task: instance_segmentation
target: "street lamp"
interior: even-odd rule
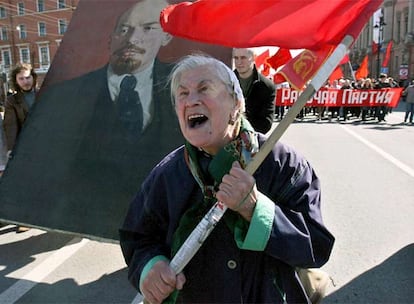
[[[386,24],[384,21],[384,17],[382,14],[379,18],[379,20],[374,27],[378,29],[378,35],[377,54],[377,78],[379,78],[380,74],[380,53],[383,37],[383,33],[384,27]]]

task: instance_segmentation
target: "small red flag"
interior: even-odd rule
[[[265,63],[263,66],[262,70],[261,71],[262,74],[267,77],[268,75],[269,77],[270,71],[270,66]]]
[[[366,55],[361,63],[359,68],[358,69],[355,73],[355,79],[357,79],[357,80],[362,78],[366,78],[367,77],[369,73],[368,68],[368,55]]]
[[[391,52],[393,44],[393,43],[392,39],[388,44],[385,55],[382,65],[382,67],[387,67],[389,62],[389,60],[391,56]]]
[[[374,55],[378,53],[379,44],[374,41],[372,41],[372,55]]]
[[[283,48],[279,48],[277,52],[272,56],[268,58],[267,57],[267,62],[272,68],[276,70],[281,66],[285,64],[292,59],[292,54],[291,56],[290,50]]]
[[[329,77],[329,81],[332,83],[335,79],[336,80],[343,78],[344,76],[340,65],[337,66],[337,67]]]
[[[269,50],[269,49],[266,49],[264,52],[259,55],[258,54],[255,58],[255,64],[258,69],[262,64],[264,64],[266,60],[270,55]]]
[[[320,67],[335,48],[334,46],[330,46],[328,45],[315,51],[309,50],[305,50],[287,63],[277,74],[281,74],[291,85],[295,90],[301,90],[305,85],[316,73]]]
[[[276,73],[273,77],[273,82],[276,84],[280,84],[284,82],[288,82],[287,81],[282,74],[278,73]]]

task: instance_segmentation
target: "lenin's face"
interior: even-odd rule
[[[149,66],[155,58],[161,46],[165,45],[171,40],[171,36],[163,31],[159,22],[160,13],[163,8],[169,4],[163,0],[144,0],[139,2],[121,15],[111,36],[110,49],[110,59],[109,61],[114,72],[119,75],[126,74],[131,74],[143,70]]]

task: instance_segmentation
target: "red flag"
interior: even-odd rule
[[[282,74],[278,73],[273,76],[273,81],[275,84],[279,84],[287,81]]]
[[[289,49],[317,49],[326,44],[338,45],[347,34],[352,35],[355,39],[366,22],[383,2],[382,0],[360,0],[356,1],[342,0],[329,1],[323,0],[281,0],[277,1],[237,0],[216,1],[208,0],[201,0],[193,2],[184,2],[168,6],[161,13],[160,20],[163,30],[175,36],[208,43],[231,47],[277,46]]]
[[[315,75],[319,68],[334,49],[334,46],[327,45],[320,49],[315,51],[309,50],[305,50],[287,63],[277,74],[281,74],[285,80],[290,83],[292,87],[298,90],[302,89],[308,81],[310,79]]]
[[[343,76],[344,76],[340,65],[337,66],[337,67],[329,77],[329,79],[331,83],[335,80],[337,80],[343,78]]]
[[[263,75],[267,77],[268,75],[269,77],[270,71],[270,67],[269,65],[265,63],[261,72]]]
[[[372,41],[372,55],[374,55],[378,53],[379,45],[379,44],[374,41]]]
[[[272,56],[268,58],[267,57],[267,62],[272,68],[276,70],[281,66],[285,64],[292,59],[292,54],[291,56],[290,50],[283,48],[279,48],[277,52]]]
[[[387,67],[388,65],[391,54],[392,47],[393,45],[393,41],[391,40],[388,44],[385,55],[382,65],[382,67]]]
[[[269,49],[266,49],[264,52],[259,55],[258,54],[255,58],[255,64],[258,69],[262,64],[264,64],[266,59],[270,56]]]
[[[368,55],[366,55],[361,63],[359,68],[358,69],[355,73],[355,79],[357,79],[357,80],[362,78],[366,78],[367,77],[369,73],[368,68]]]

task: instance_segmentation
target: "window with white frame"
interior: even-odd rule
[[[17,3],[17,11],[18,15],[24,15],[25,13],[25,11],[24,2],[21,2]]]
[[[5,7],[1,6],[0,9],[0,18],[3,19],[7,17],[7,12]]]
[[[19,49],[20,57],[20,61],[26,63],[30,63],[30,52],[29,47],[20,47]]]
[[[58,9],[62,9],[66,8],[65,0],[57,0],[57,7]]]
[[[0,40],[4,41],[8,40],[8,28],[6,26],[2,26],[1,28],[0,26]]]
[[[44,0],[37,0],[37,11],[39,12],[43,12],[45,9],[45,5]]]
[[[25,25],[23,24],[18,25],[17,27],[19,34],[19,38],[22,39],[26,39],[27,37],[27,30]]]
[[[47,45],[39,45],[39,60],[41,67],[47,67],[50,65],[50,61],[49,46]]]
[[[40,37],[42,37],[46,36],[46,23],[44,22],[38,22],[38,32]]]
[[[11,65],[11,56],[10,49],[1,49],[1,57],[2,63],[5,68],[9,68]]]
[[[67,21],[64,19],[59,19],[58,24],[58,30],[60,35],[64,35],[65,31],[66,33],[67,27]]]

